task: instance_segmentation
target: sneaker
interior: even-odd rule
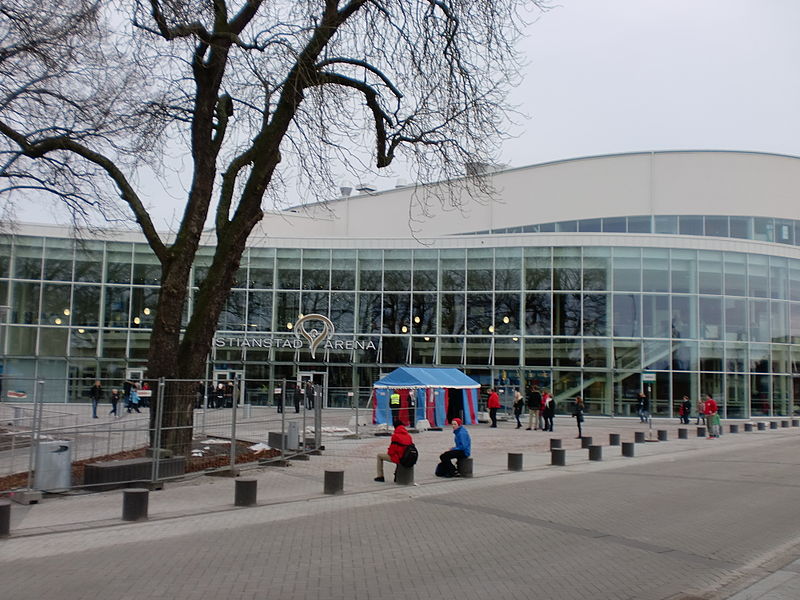
[[[382,476],[380,477],[378,477],[374,478],[374,481],[377,482],[385,482],[385,478]]]
[[[527,428],[525,429],[529,431],[532,429],[529,427]]]

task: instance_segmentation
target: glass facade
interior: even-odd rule
[[[594,414],[629,414],[638,390],[649,386],[655,415],[671,415],[677,398],[712,393],[728,418],[793,414],[800,403],[800,260],[758,254],[678,248],[579,246],[481,247],[404,249],[348,248],[344,249],[250,248],[243,258],[236,284],[218,322],[218,335],[229,338],[268,335],[275,339],[294,339],[293,325],[301,314],[329,315],[340,341],[368,340],[372,344],[345,344],[319,352],[315,360],[290,345],[215,347],[209,368],[239,369],[257,378],[293,379],[298,371],[325,371],[328,385],[349,388],[368,386],[383,373],[403,364],[458,366],[484,384],[512,386],[535,378],[552,389],[561,401],[582,394]],[[15,379],[122,378],[127,368],[144,366],[158,291],[158,266],[146,244],[15,236],[1,240],[0,303],[9,306],[3,344],[5,389],[13,389]],[[193,271],[189,302],[206,273],[210,252],[200,251]],[[65,385],[47,398],[53,401],[78,401]],[[680,230],[691,225],[678,219],[672,224]],[[655,374],[655,381],[643,381],[644,372]]]

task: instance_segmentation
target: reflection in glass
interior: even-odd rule
[[[525,296],[525,331],[527,335],[549,335],[551,330],[550,324],[551,316],[551,295],[548,293],[527,293]],[[797,313],[800,314],[800,309]]]
[[[465,326],[466,304],[465,296],[462,292],[461,294],[443,294],[440,296],[441,308],[441,333],[450,335],[459,334],[463,334]]]
[[[443,249],[441,252],[441,277],[442,285],[441,289],[445,291],[464,291],[466,282],[466,251],[459,249]]]

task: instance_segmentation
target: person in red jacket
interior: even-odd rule
[[[499,396],[495,389],[490,389],[490,391],[487,402],[487,407],[489,411],[491,422],[491,427],[496,428],[497,426],[497,411],[501,406]]]
[[[386,453],[381,453],[377,454],[377,476],[374,480],[377,482],[385,482],[383,466],[384,461],[390,462],[398,464],[404,452],[406,447],[414,442],[404,425],[400,424],[395,427],[394,432],[391,437],[391,441]]]
[[[717,416],[718,411],[718,407],[716,402],[713,398],[711,394],[707,394],[704,404],[704,413],[709,435],[707,439],[718,438],[719,436],[719,420]]]

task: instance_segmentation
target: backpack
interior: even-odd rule
[[[400,456],[399,464],[405,468],[409,468],[413,467],[416,463],[418,459],[418,451],[415,445],[413,443],[406,446],[401,457]]]

